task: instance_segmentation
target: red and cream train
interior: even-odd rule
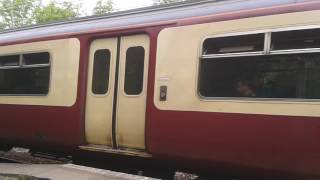
[[[320,0],[248,0],[206,1],[193,1],[165,6],[159,6],[116,13],[98,17],[91,17],[6,31],[0,34],[0,139],[2,143],[15,143],[15,145],[44,146],[54,149],[80,149],[84,151],[98,151],[148,157],[185,162],[192,164],[205,163],[208,168],[220,163],[236,167],[263,169],[316,176],[320,176]]]

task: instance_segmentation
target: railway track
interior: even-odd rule
[[[70,158],[62,157],[55,155],[46,153],[38,152],[32,152],[28,149],[22,148],[12,148],[11,150],[7,151],[0,151],[0,162],[3,163],[13,163],[32,164],[61,164],[72,163],[72,161]]]

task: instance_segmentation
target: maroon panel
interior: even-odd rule
[[[148,128],[149,142],[149,151],[153,154],[161,156],[168,156],[186,158],[199,161],[210,159],[211,163],[222,162],[243,166],[254,167],[305,173],[315,173],[320,174],[320,118],[273,116],[234,114],[190,112],[179,112],[159,111],[151,107],[150,110]]]

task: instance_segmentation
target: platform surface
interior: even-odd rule
[[[138,176],[106,170],[92,168],[81,166],[71,164],[59,165],[36,165],[18,164],[14,164],[0,163],[0,178],[2,174],[15,174],[33,176],[39,178],[46,178],[54,180],[64,180],[68,179],[87,180],[154,180],[156,179],[146,177]]]

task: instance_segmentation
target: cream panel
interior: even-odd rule
[[[114,80],[115,68],[116,64],[115,62],[116,58],[117,46],[117,38],[112,38],[110,39],[105,39],[97,40],[92,43],[90,48],[89,67],[89,71],[87,89],[86,113],[85,120],[85,131],[87,143],[92,144],[112,146],[112,117],[114,86]],[[95,51],[101,49],[106,49],[110,50],[111,55],[110,64],[109,89],[106,95],[94,95],[92,92],[92,87],[93,65],[94,55]]]
[[[123,37],[121,41],[120,59],[119,82],[119,92],[117,108],[117,127],[116,125],[117,140],[119,147],[131,148],[140,149],[145,149],[145,124],[146,102],[146,85],[148,72],[149,50],[149,37],[145,35],[139,35],[133,36]],[[143,89],[141,94],[136,96],[129,96],[125,94],[124,89],[124,81],[126,57],[126,52],[129,47],[141,46],[144,47],[145,51],[144,76],[144,82]]]
[[[51,69],[49,89],[48,95],[44,96],[0,96],[0,104],[32,105],[55,106],[72,106],[76,101],[77,94],[78,76],[79,65],[80,49],[80,43],[77,39],[73,38],[72,39],[68,39],[45,41],[39,42],[5,46],[0,46],[0,55],[16,54],[34,52],[43,52],[45,51],[50,53]]]
[[[308,116],[320,117],[320,101],[316,102],[273,101],[256,101],[234,100],[201,100],[197,92],[198,76],[198,68],[200,53],[202,42],[206,37],[211,36],[221,35],[229,33],[238,33],[250,31],[263,31],[278,28],[315,25],[320,25],[320,11],[305,12],[277,15],[259,17],[237,20],[179,27],[165,29],[160,34],[158,39],[157,58],[156,70],[155,93],[154,102],[157,108],[164,110],[191,111],[217,112],[238,113],[262,114],[277,115]],[[168,90],[167,101],[163,102],[159,102],[159,93],[161,84],[168,86]]]

